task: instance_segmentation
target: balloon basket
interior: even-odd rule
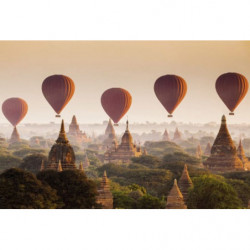
[[[118,123],[114,123],[114,126],[119,126],[119,124]]]
[[[169,114],[168,117],[173,117],[173,115],[171,114]]]
[[[230,112],[229,115],[234,115],[234,113],[232,112]]]
[[[58,118],[62,117],[58,114],[56,115],[54,116]]]

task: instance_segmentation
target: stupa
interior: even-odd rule
[[[11,135],[11,137],[9,141],[11,143],[15,143],[20,142],[20,136],[18,132],[16,127],[15,126]]]
[[[173,139],[173,141],[178,141],[182,139],[182,137],[180,131],[179,132],[178,128],[176,128]]]
[[[184,199],[184,201],[187,205],[188,193],[188,189],[192,187],[193,185],[193,184],[188,172],[187,166],[185,163],[184,168],[182,174],[179,180],[179,187]]]
[[[105,149],[108,147],[113,147],[117,146],[117,141],[114,128],[112,123],[110,118],[107,126],[107,127],[105,131],[105,138],[103,142],[103,145]]]
[[[244,170],[250,170],[250,163],[248,159],[245,155],[245,154],[241,140],[240,139],[239,145],[237,149],[237,154],[238,156],[241,160],[243,164]]]
[[[201,158],[203,153],[201,147],[199,143],[196,149],[196,156],[197,158]]]
[[[55,144],[52,147],[49,153],[47,169],[51,169],[58,170],[58,165],[60,162],[62,169],[62,170],[71,169],[76,169],[75,162],[75,156],[74,151],[67,138],[66,135],[64,127],[64,121],[62,120],[60,132]]]
[[[227,172],[239,170],[240,171],[244,170],[243,165],[243,164],[240,158],[238,157],[236,148],[229,133],[226,122],[226,118],[223,114],[221,122],[221,126],[217,136],[211,149],[211,154],[208,159],[204,162],[204,166],[208,168],[211,171],[215,173],[218,172]]]
[[[97,204],[101,204],[103,209],[112,209],[113,207],[113,197],[111,192],[110,189],[109,181],[106,174],[106,171],[104,171],[104,172],[100,186],[100,188],[98,190],[98,195],[96,201]]]
[[[170,141],[169,135],[166,129],[165,130],[162,137],[162,141]]]
[[[111,148],[107,150],[104,156],[104,163],[114,162],[117,163],[129,163],[132,157],[138,157],[142,155],[142,151],[140,146],[137,147],[133,142],[133,139],[128,127],[128,120],[126,124],[126,128],[125,132],[122,137],[121,144],[117,146],[115,143]]]
[[[169,209],[185,209],[188,207],[185,204],[182,193],[181,192],[177,184],[177,180],[175,178],[174,183],[172,189],[170,191],[168,196],[167,197],[167,203],[166,208]]]

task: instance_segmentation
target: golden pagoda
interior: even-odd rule
[[[162,141],[170,141],[169,135],[166,129],[165,130],[162,137]]]
[[[187,209],[187,205],[186,207],[183,197],[183,196],[177,184],[177,180],[175,178],[174,183],[172,189],[170,191],[168,196],[167,197],[167,203],[166,208],[169,209]]]
[[[21,142],[20,141],[20,136],[18,132],[16,127],[15,126],[11,135],[11,137],[9,141],[11,143]]]
[[[114,162],[117,163],[129,163],[132,157],[138,157],[142,155],[142,151],[140,145],[138,147],[133,143],[133,139],[128,127],[128,120],[126,123],[126,128],[125,132],[122,137],[121,142],[121,144],[117,146],[118,145],[114,144],[113,147],[109,148],[106,152],[104,156],[104,163]]]
[[[238,156],[241,160],[243,164],[244,170],[250,170],[250,163],[248,159],[245,155],[245,154],[241,140],[240,139],[239,145],[237,149],[237,154]]]
[[[243,165],[243,164],[240,158],[238,157],[236,148],[231,137],[227,127],[226,120],[226,118],[223,114],[221,122],[221,126],[217,136],[211,149],[211,154],[208,159],[204,162],[204,166],[214,173],[219,172],[227,172],[239,170],[240,171],[244,170]]]
[[[181,192],[183,196],[184,201],[187,205],[188,194],[188,190],[193,186],[193,184],[188,172],[187,166],[185,163],[184,168],[182,174],[179,180],[179,187]]]
[[[71,169],[76,169],[75,162],[75,156],[74,151],[67,138],[66,135],[64,127],[64,121],[62,120],[60,132],[55,144],[52,147],[49,153],[47,169],[51,169],[58,170],[58,166],[60,162],[62,170]]]
[[[113,207],[113,197],[111,192],[110,189],[109,181],[106,174],[106,171],[104,171],[104,172],[100,186],[100,188],[98,190],[98,195],[96,199],[96,203],[99,204],[101,204],[103,209],[112,209]]]

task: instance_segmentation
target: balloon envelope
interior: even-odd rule
[[[24,118],[27,113],[28,109],[28,105],[27,104],[23,99],[19,98],[10,98],[6,100],[5,100],[3,104],[2,105],[2,111],[5,116],[8,120],[14,127]]]
[[[185,96],[187,91],[187,85],[185,81],[182,77],[174,75],[165,75],[160,77],[156,80],[156,81],[154,85],[154,90],[156,95],[158,99],[164,107],[168,112],[170,114],[172,114],[176,108],[178,106]]]
[[[219,96],[232,113],[235,109],[243,99],[247,93],[248,89],[248,82],[245,76],[242,75],[238,73],[227,73],[220,75],[216,81],[216,90]]]
[[[42,86],[42,91],[44,95],[44,96],[48,102],[50,104],[57,114],[61,114],[60,113],[70,100],[71,99],[73,95],[75,90],[75,86],[73,80],[70,78],[66,76],[62,75],[53,75],[48,77],[43,81]]]
[[[101,103],[103,108],[110,118],[116,123],[118,123],[122,117],[126,114],[130,107],[132,102],[132,98],[130,94],[127,90],[120,88],[110,88],[103,93],[101,97]]]

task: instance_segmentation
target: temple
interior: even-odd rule
[[[181,192],[177,184],[177,180],[175,178],[174,183],[172,189],[170,191],[168,196],[167,197],[167,203],[166,208],[169,209],[185,209],[188,207],[185,204],[182,193]]]
[[[20,136],[18,132],[16,127],[15,126],[11,135],[11,137],[9,141],[11,143],[21,142],[20,141]]]
[[[114,162],[117,163],[129,163],[132,157],[138,157],[142,155],[142,151],[140,146],[141,145],[137,146],[133,143],[133,139],[131,134],[130,133],[128,125],[128,121],[127,120],[126,126],[126,130],[122,137],[121,142],[121,144],[119,145],[114,144],[112,147],[107,150],[104,156],[104,163]]]
[[[100,186],[100,188],[98,190],[98,195],[96,201],[96,203],[101,205],[103,209],[112,209],[113,207],[113,197],[111,192],[110,189],[109,181],[106,174],[106,171],[104,171],[104,172]]]
[[[178,128],[176,128],[173,139],[173,141],[178,141],[182,139],[181,133],[179,132]]]
[[[86,152],[84,160],[82,163],[83,168],[85,169],[89,167],[90,165],[90,163],[88,157]]]
[[[241,140],[240,139],[239,145],[237,149],[237,154],[238,156],[241,160],[243,164],[244,170],[248,171],[249,169],[250,171],[250,163],[248,159],[245,155],[245,154]]]
[[[179,180],[179,187],[181,192],[183,196],[184,201],[187,205],[188,196],[188,192],[189,188],[190,188],[194,185],[193,184],[188,172],[187,166],[185,163],[184,168],[182,174]]]
[[[165,130],[162,137],[162,141],[170,141],[169,135],[166,129]]]
[[[105,131],[105,138],[103,142],[103,145],[105,149],[108,148],[112,147],[116,147],[117,145],[117,141],[114,128],[112,123],[110,118],[107,126],[107,127]]]
[[[92,140],[88,137],[87,137],[86,133],[81,131],[77,122],[75,114],[72,119],[71,124],[69,126],[69,131],[67,135],[71,142],[78,144],[86,143],[91,141]]]
[[[236,148],[229,133],[226,122],[226,118],[223,114],[221,122],[221,126],[217,136],[211,149],[211,154],[208,159],[204,162],[204,166],[210,170],[210,171],[215,173],[218,172],[227,172],[239,170],[240,171],[244,170],[243,165],[243,164],[240,158],[238,157]]]
[[[203,153],[201,147],[199,143],[196,149],[196,156],[197,158],[201,158]]]
[[[52,147],[49,153],[47,169],[53,169],[59,171],[57,170],[61,167],[58,165],[61,165],[62,170],[72,169],[76,169],[75,162],[75,156],[74,151],[67,138],[66,135],[64,127],[64,121],[62,120],[60,132],[55,144]]]

